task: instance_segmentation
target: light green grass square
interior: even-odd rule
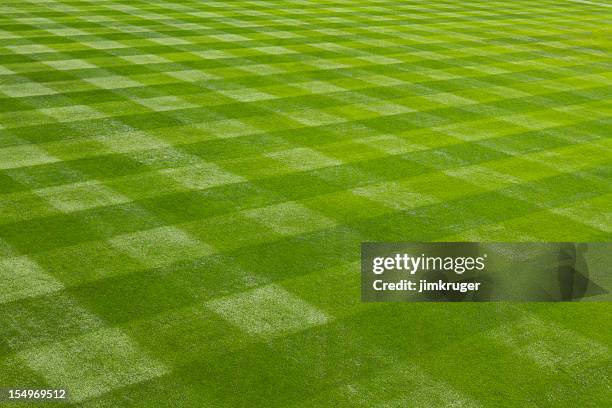
[[[389,208],[397,210],[405,210],[436,203],[440,200],[415,191],[408,185],[403,185],[398,182],[386,182],[370,186],[357,188],[352,190],[353,194],[364,197],[381,204]]]
[[[184,259],[193,259],[211,254],[214,250],[210,246],[199,241],[178,228],[169,226],[122,235],[114,237],[109,241],[112,245],[128,254],[144,264],[154,267],[172,263]]]
[[[447,170],[444,173],[452,177],[458,178],[484,189],[491,190],[495,190],[500,189],[512,184],[517,184],[522,181],[518,178],[510,175],[495,171],[479,165],[473,165]]]
[[[346,122],[347,120],[340,116],[333,115],[317,109],[308,109],[304,108],[306,109],[295,110],[288,113],[288,117],[292,120],[298,122],[302,124],[310,127],[336,123]]]
[[[205,304],[207,308],[215,312],[231,323],[248,333],[255,336],[268,338],[302,330],[327,323],[332,319],[327,314],[293,294],[276,285],[270,285],[249,291],[210,301]]]
[[[27,145],[22,145],[0,148],[0,169],[9,169],[51,163],[59,161],[59,159],[50,155],[36,145],[32,145],[26,144]]]
[[[151,64],[162,63],[167,63],[172,61],[157,55],[151,54],[143,54],[141,55],[136,55],[121,57],[131,63],[139,65]]]
[[[244,71],[252,73],[259,75],[268,75],[281,73],[285,72],[283,69],[274,65],[260,64],[256,64],[252,65],[248,65],[241,67]]]
[[[154,42],[163,45],[181,45],[190,44],[190,42],[186,40],[180,38],[170,37],[164,37],[162,38],[155,38],[150,40]]]
[[[232,42],[249,41],[249,38],[241,35],[233,34],[229,33],[231,34],[224,34],[212,35],[211,37],[219,40],[223,42]]]
[[[220,138],[231,138],[263,132],[258,128],[250,125],[242,121],[235,119],[227,119],[194,125],[195,128],[201,129],[211,133]]]
[[[142,86],[142,83],[133,80],[127,77],[123,76],[115,75],[100,77],[95,77],[86,79],[86,81],[100,88],[105,89],[118,89],[125,88]]]
[[[292,86],[302,89],[312,94],[328,93],[337,92],[343,92],[347,90],[341,87],[340,87],[328,82],[320,81],[310,81],[306,82],[303,82],[292,84]]]
[[[54,49],[42,44],[20,44],[22,45],[7,46],[8,49],[15,53],[20,54],[25,54],[48,53],[58,53]]]
[[[11,70],[6,67],[0,66],[0,75],[9,75],[14,74],[14,71]]]
[[[316,150],[303,147],[305,148],[300,148],[265,154],[265,156],[297,170],[308,170],[325,167],[340,165],[343,162],[327,156],[321,153]]]
[[[98,111],[91,107],[86,105],[71,105],[67,106],[48,108],[42,108],[37,111],[41,113],[50,116],[59,122],[67,122],[84,120],[107,117],[108,115],[105,113]]]
[[[221,91],[224,95],[241,102],[250,102],[262,100],[273,99],[277,97],[268,93],[249,88],[243,88],[241,89],[237,89]]]
[[[217,165],[210,163],[203,163],[198,165],[185,167],[179,167],[160,171],[160,173],[174,180],[189,189],[204,189],[225,184],[244,182],[246,179],[241,176],[233,174],[222,169]]]
[[[415,151],[424,150],[427,148],[411,141],[406,138],[390,135],[384,135],[374,136],[358,139],[356,142],[381,151],[390,155],[396,155]]]
[[[277,55],[295,54],[297,52],[294,50],[292,50],[286,47],[278,46],[267,46],[265,47],[253,47],[252,49],[266,54]]]
[[[217,76],[200,70],[181,70],[183,71],[169,72],[166,74],[183,81],[190,82],[201,81],[213,79],[217,78]]]
[[[0,259],[0,280],[2,283],[0,286],[0,304],[25,298],[39,296],[58,291],[63,289],[63,284],[48,274],[33,261],[25,256],[17,257]]]
[[[583,223],[607,233],[612,233],[612,212],[611,208],[612,198],[612,194],[608,194],[589,200],[583,201],[559,208],[552,209],[551,212],[570,218],[575,221]]]
[[[170,370],[159,362],[146,355],[143,351],[139,349],[138,345],[118,328],[109,328],[85,334],[69,340],[23,351],[17,355],[33,370],[43,376],[52,387],[67,389],[71,400],[77,402],[101,395],[119,388],[160,377]]]
[[[233,56],[232,54],[221,50],[205,50],[207,51],[202,51],[194,52],[194,54],[205,59],[217,59],[232,58]]]
[[[52,61],[47,61],[44,63],[55,69],[60,70],[87,69],[96,68],[97,66],[90,63],[86,61],[79,59],[66,59],[62,60]]]
[[[119,153],[124,153],[149,149],[166,148],[170,145],[164,141],[151,136],[149,134],[139,131],[126,131],[128,132],[123,132],[94,136],[92,139],[108,147],[112,152]]]
[[[295,202],[287,202],[279,204],[255,209],[242,212],[242,214],[257,221],[277,233],[285,235],[294,235],[311,231],[333,227],[336,223],[332,220],[325,217]]]
[[[65,185],[36,190],[36,194],[44,199],[56,208],[64,212],[73,212],[103,206],[125,203],[130,201],[130,199],[120,194],[101,184],[93,182],[85,182]]]
[[[4,85],[0,83],[0,92],[1,92],[11,97],[25,97],[46,95],[50,95],[60,93],[52,88],[39,83],[33,82],[26,82],[24,83],[14,84],[10,84]]]
[[[527,359],[546,370],[558,371],[577,370],[582,366],[599,361],[609,355],[609,351],[606,346],[572,331],[541,320],[532,316],[525,316],[516,321],[494,329],[489,335],[494,340],[509,348],[517,357]]]
[[[130,46],[117,41],[100,39],[96,41],[84,41],[80,43],[84,45],[98,50],[115,49],[127,48]]]
[[[161,97],[150,98],[144,99],[139,99],[138,102],[143,105],[156,112],[161,111],[174,110],[190,108],[196,107],[197,105],[175,96],[163,96]]]

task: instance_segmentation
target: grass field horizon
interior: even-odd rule
[[[606,302],[556,303],[361,303],[360,298],[360,243],[370,241],[609,242],[612,230],[612,188],[610,3],[594,1],[464,1],[316,0],[286,1],[0,0],[0,384],[0,388],[69,390],[68,407],[600,407],[610,406],[611,306]],[[0,405],[29,406],[26,401]]]

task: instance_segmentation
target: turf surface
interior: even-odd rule
[[[366,304],[359,301],[359,244],[363,241],[457,240],[506,241],[607,241],[611,233],[610,50],[610,6],[603,1],[317,1],[0,1],[0,383],[0,387],[68,388],[73,404],[85,407],[323,407],[386,406],[409,407],[604,407],[610,396],[610,304]]]

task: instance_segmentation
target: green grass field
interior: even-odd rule
[[[314,1],[0,0],[0,388],[68,388],[71,405],[88,407],[610,407],[611,304],[607,303],[373,304],[360,302],[359,247],[362,241],[609,241],[612,233],[611,5],[602,0],[491,1],[341,0]]]

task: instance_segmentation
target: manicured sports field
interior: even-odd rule
[[[359,249],[363,241],[609,241],[612,233],[611,6],[604,0],[489,1],[343,0],[312,1],[0,0],[0,388],[68,389],[70,405],[96,407],[603,407],[610,403],[611,304],[607,303],[376,304],[360,302]]]

